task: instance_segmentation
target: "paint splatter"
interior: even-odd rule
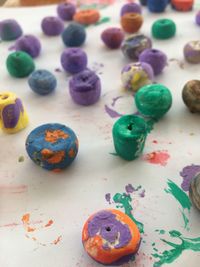
[[[194,164],[184,167],[180,173],[181,177],[183,177],[183,181],[181,185],[181,188],[185,191],[189,191],[190,183],[193,177],[194,178],[199,172],[200,174],[200,165],[195,165]]]
[[[110,22],[111,18],[109,17],[103,17],[103,18],[99,20],[99,21],[95,23],[95,27],[96,26],[106,23]]]
[[[180,60],[175,58],[171,58],[170,60],[169,58],[169,62],[176,62],[178,65],[180,69],[184,69],[185,67],[185,66],[184,62]]]
[[[61,240],[62,238],[61,234],[59,237],[54,240],[51,244],[57,245]]]
[[[110,204],[111,204],[111,194],[109,193],[108,192],[105,196],[106,201]]]
[[[116,103],[119,99],[123,98],[123,96],[118,96],[112,99],[112,101],[111,106],[114,107]]]
[[[102,73],[102,69],[104,68],[104,64],[103,63],[93,62],[90,68],[90,69],[96,73],[96,74],[101,75]]]
[[[157,232],[161,235],[165,234],[165,230],[160,230],[156,229],[155,232]]]
[[[110,108],[106,105],[104,107],[107,114],[112,118],[118,118],[122,116],[123,116],[123,115],[114,110]]]
[[[21,162],[19,163],[24,162],[25,159],[24,156],[20,156],[18,159],[18,162]]]
[[[61,73],[63,71],[59,68],[55,68],[55,72]]]
[[[131,193],[138,191],[140,188],[141,190],[141,185],[140,185],[136,188],[134,188],[132,184],[129,184],[125,186],[125,189],[128,194]]]
[[[154,152],[144,155],[143,159],[152,164],[157,164],[162,166],[166,166],[170,157],[170,156],[167,151],[154,151]]]
[[[140,197],[143,198],[145,197],[145,190],[144,188],[140,194],[139,192]]]
[[[52,225],[54,223],[53,220],[49,220],[49,222],[43,227],[48,227]]]

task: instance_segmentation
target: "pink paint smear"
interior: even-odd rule
[[[170,157],[170,156],[167,151],[154,151],[154,152],[144,155],[143,159],[152,164],[158,164],[156,165],[166,166]]]

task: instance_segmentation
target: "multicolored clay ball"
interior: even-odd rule
[[[25,35],[21,37],[15,42],[15,43],[14,47],[16,51],[23,51],[27,53],[32,57],[34,58],[38,57],[41,51],[41,45],[40,41],[36,36],[32,35]]]
[[[42,20],[41,27],[44,34],[48,36],[57,36],[61,34],[63,32],[64,28],[64,24],[62,20],[57,17],[51,16],[47,16],[49,17],[46,17]]]
[[[57,13],[60,18],[65,21],[69,21],[73,20],[73,17],[76,11],[76,6],[74,4],[67,2],[63,3],[62,3],[57,6]]]
[[[135,159],[141,155],[144,148],[145,143],[148,132],[148,128],[147,124],[143,118],[138,116],[132,115],[126,115],[124,116],[123,116],[115,122],[112,132],[114,145],[116,151],[119,156],[124,159],[130,161]]]
[[[141,239],[139,231],[135,223],[125,214],[118,210],[111,209],[109,210],[103,210],[96,213],[89,217],[85,224],[83,228],[82,235],[82,240],[85,251],[96,261],[105,265],[110,264],[119,264],[118,262],[128,261],[133,256],[136,254],[140,246]]]
[[[200,211],[200,174],[197,174],[192,180],[190,184],[189,192],[189,196],[194,206]]]
[[[172,7],[178,11],[181,11],[186,12],[192,10],[194,2],[194,0],[171,0]]]
[[[108,28],[102,32],[101,37],[102,40],[107,47],[111,49],[116,49],[120,47],[122,42],[124,38],[124,34],[122,30],[119,28],[115,27],[111,27],[109,28]]]
[[[61,58],[61,64],[64,70],[72,74],[75,74],[80,72],[86,69],[88,60],[87,59],[87,54],[80,48],[68,48],[62,53]]]
[[[127,13],[137,13],[141,14],[142,12],[141,6],[139,4],[132,2],[134,3],[128,3],[123,5],[120,12],[120,16],[122,16]]]
[[[28,80],[28,83],[31,89],[36,93],[40,95],[46,95],[50,93],[55,89],[57,85],[57,81],[54,75],[50,72],[46,70],[35,70],[30,76]]]
[[[67,167],[74,161],[78,152],[78,140],[74,132],[70,128],[58,123],[48,124],[42,125],[36,128],[31,132],[27,138],[26,143],[26,149],[29,156],[33,161],[35,163],[45,169],[51,171],[58,172]]]
[[[189,63],[196,64],[200,63],[200,41],[198,40],[196,41],[191,41],[184,46],[184,50],[183,51],[185,59],[185,60],[189,62]]]
[[[144,50],[152,47],[152,43],[150,38],[142,34],[133,34],[126,38],[124,42],[123,41],[122,46],[121,48],[124,55],[128,58],[135,61],[138,61],[139,56]]]
[[[148,0],[147,3],[148,8],[150,12],[159,13],[164,12],[166,7],[168,3],[168,0]]]
[[[157,49],[145,49],[139,56],[139,61],[141,62],[145,62],[149,64],[150,64],[153,69],[154,73],[154,75],[157,75],[161,73],[167,64],[167,57],[165,53]]]
[[[134,33],[138,32],[141,27],[143,23],[143,18],[140,14],[136,13],[125,13],[121,18],[121,25],[124,31],[128,33]]]
[[[94,24],[99,21],[100,17],[100,14],[98,10],[92,9],[89,9],[85,10],[81,10],[75,13],[74,17],[73,18],[74,21],[81,24],[86,25]]]
[[[169,19],[159,19],[154,22],[152,26],[152,34],[154,38],[159,39],[167,39],[171,38],[175,35],[176,31],[176,25],[173,20]]]
[[[169,89],[161,84],[150,84],[152,85],[147,85],[141,88],[140,89],[135,95],[135,103],[138,110],[142,115],[158,120],[162,117],[168,112],[172,105],[172,95]]]
[[[26,53],[21,51],[16,51],[18,52],[14,52],[9,55],[6,62],[7,69],[11,76],[19,78],[23,78],[28,76],[34,71],[35,67],[34,61],[30,55]]]
[[[200,11],[198,11],[195,17],[195,21],[198,26],[200,26]]]
[[[125,90],[130,90],[134,92],[138,91],[139,89],[145,85],[150,84],[151,84],[154,78],[154,75],[152,67],[147,63],[141,62],[143,63],[138,62],[136,63],[132,63],[127,65],[122,69],[121,76],[122,83]]]
[[[86,39],[86,33],[85,28],[81,25],[77,23],[72,23],[63,31],[62,36],[63,44],[64,42],[65,46],[72,47],[78,47],[84,44],[84,43]]]
[[[13,93],[11,92],[0,92],[0,127],[2,131],[9,134],[13,134],[18,132],[25,128],[28,124],[29,120],[28,121],[28,116],[25,110],[21,100]]]
[[[20,37],[23,33],[21,26],[20,26],[16,20],[12,19],[7,19],[0,22],[0,38],[4,41],[10,41],[15,40]]]
[[[182,97],[185,104],[189,109],[192,113],[200,112],[200,80],[189,80],[185,85],[182,92]]]
[[[70,94],[75,103],[87,106],[87,105],[91,105],[95,103],[99,100],[101,92],[101,84],[100,79],[95,73],[95,72],[89,70],[85,70],[73,76],[69,82]]]

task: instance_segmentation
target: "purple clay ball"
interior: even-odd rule
[[[154,75],[157,75],[161,73],[167,64],[167,58],[166,54],[159,50],[155,49],[145,49],[139,56],[139,61],[141,62],[145,62],[149,64],[150,64],[153,69],[154,73]]]
[[[196,24],[200,26],[200,11],[197,12],[199,13],[197,13],[195,18]]]
[[[75,74],[80,72],[86,69],[88,60],[87,59],[87,54],[80,48],[68,48],[62,53],[61,58],[61,64],[64,70],[72,74]]]
[[[97,102],[99,99],[101,92],[101,84],[100,79],[96,74],[96,73],[92,71],[87,69],[77,74],[72,77],[69,83],[70,94],[75,103],[86,106],[91,105]]]
[[[2,20],[0,23],[0,38],[4,41],[10,41],[18,39],[23,33],[21,26],[20,26],[16,20],[12,19],[5,19],[7,20]]]
[[[76,6],[74,4],[70,3],[62,3],[57,6],[57,13],[60,18],[65,21],[69,21],[73,20],[73,17],[76,11]]]
[[[57,36],[61,34],[63,32],[64,28],[64,24],[62,20],[57,17],[51,16],[47,16],[49,17],[46,17],[42,20],[41,27],[44,34],[48,36]]]
[[[120,47],[124,38],[124,34],[122,30],[119,28],[115,27],[112,27],[108,28],[102,32],[101,37],[102,40],[107,47],[112,49],[116,49]]]
[[[192,41],[188,42],[184,47],[184,51],[183,49],[185,59],[186,61],[193,64],[197,64],[200,63],[200,41],[198,40],[196,41]]]
[[[38,38],[33,35],[24,35],[17,40],[15,44],[15,50],[18,51],[23,51],[27,53],[33,58],[34,58],[38,57],[41,51],[41,44]]]
[[[128,3],[124,5],[123,5],[121,9],[120,15],[121,17],[127,13],[137,13],[141,14],[142,12],[141,6],[139,4],[135,3]]]

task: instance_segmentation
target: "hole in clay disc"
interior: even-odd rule
[[[106,227],[106,231],[110,232],[111,230],[111,228],[110,227]]]
[[[133,127],[133,123],[132,123],[128,125],[127,128],[128,130],[132,131]]]
[[[0,95],[0,98],[3,100],[7,99],[9,96],[5,94],[6,95]]]

